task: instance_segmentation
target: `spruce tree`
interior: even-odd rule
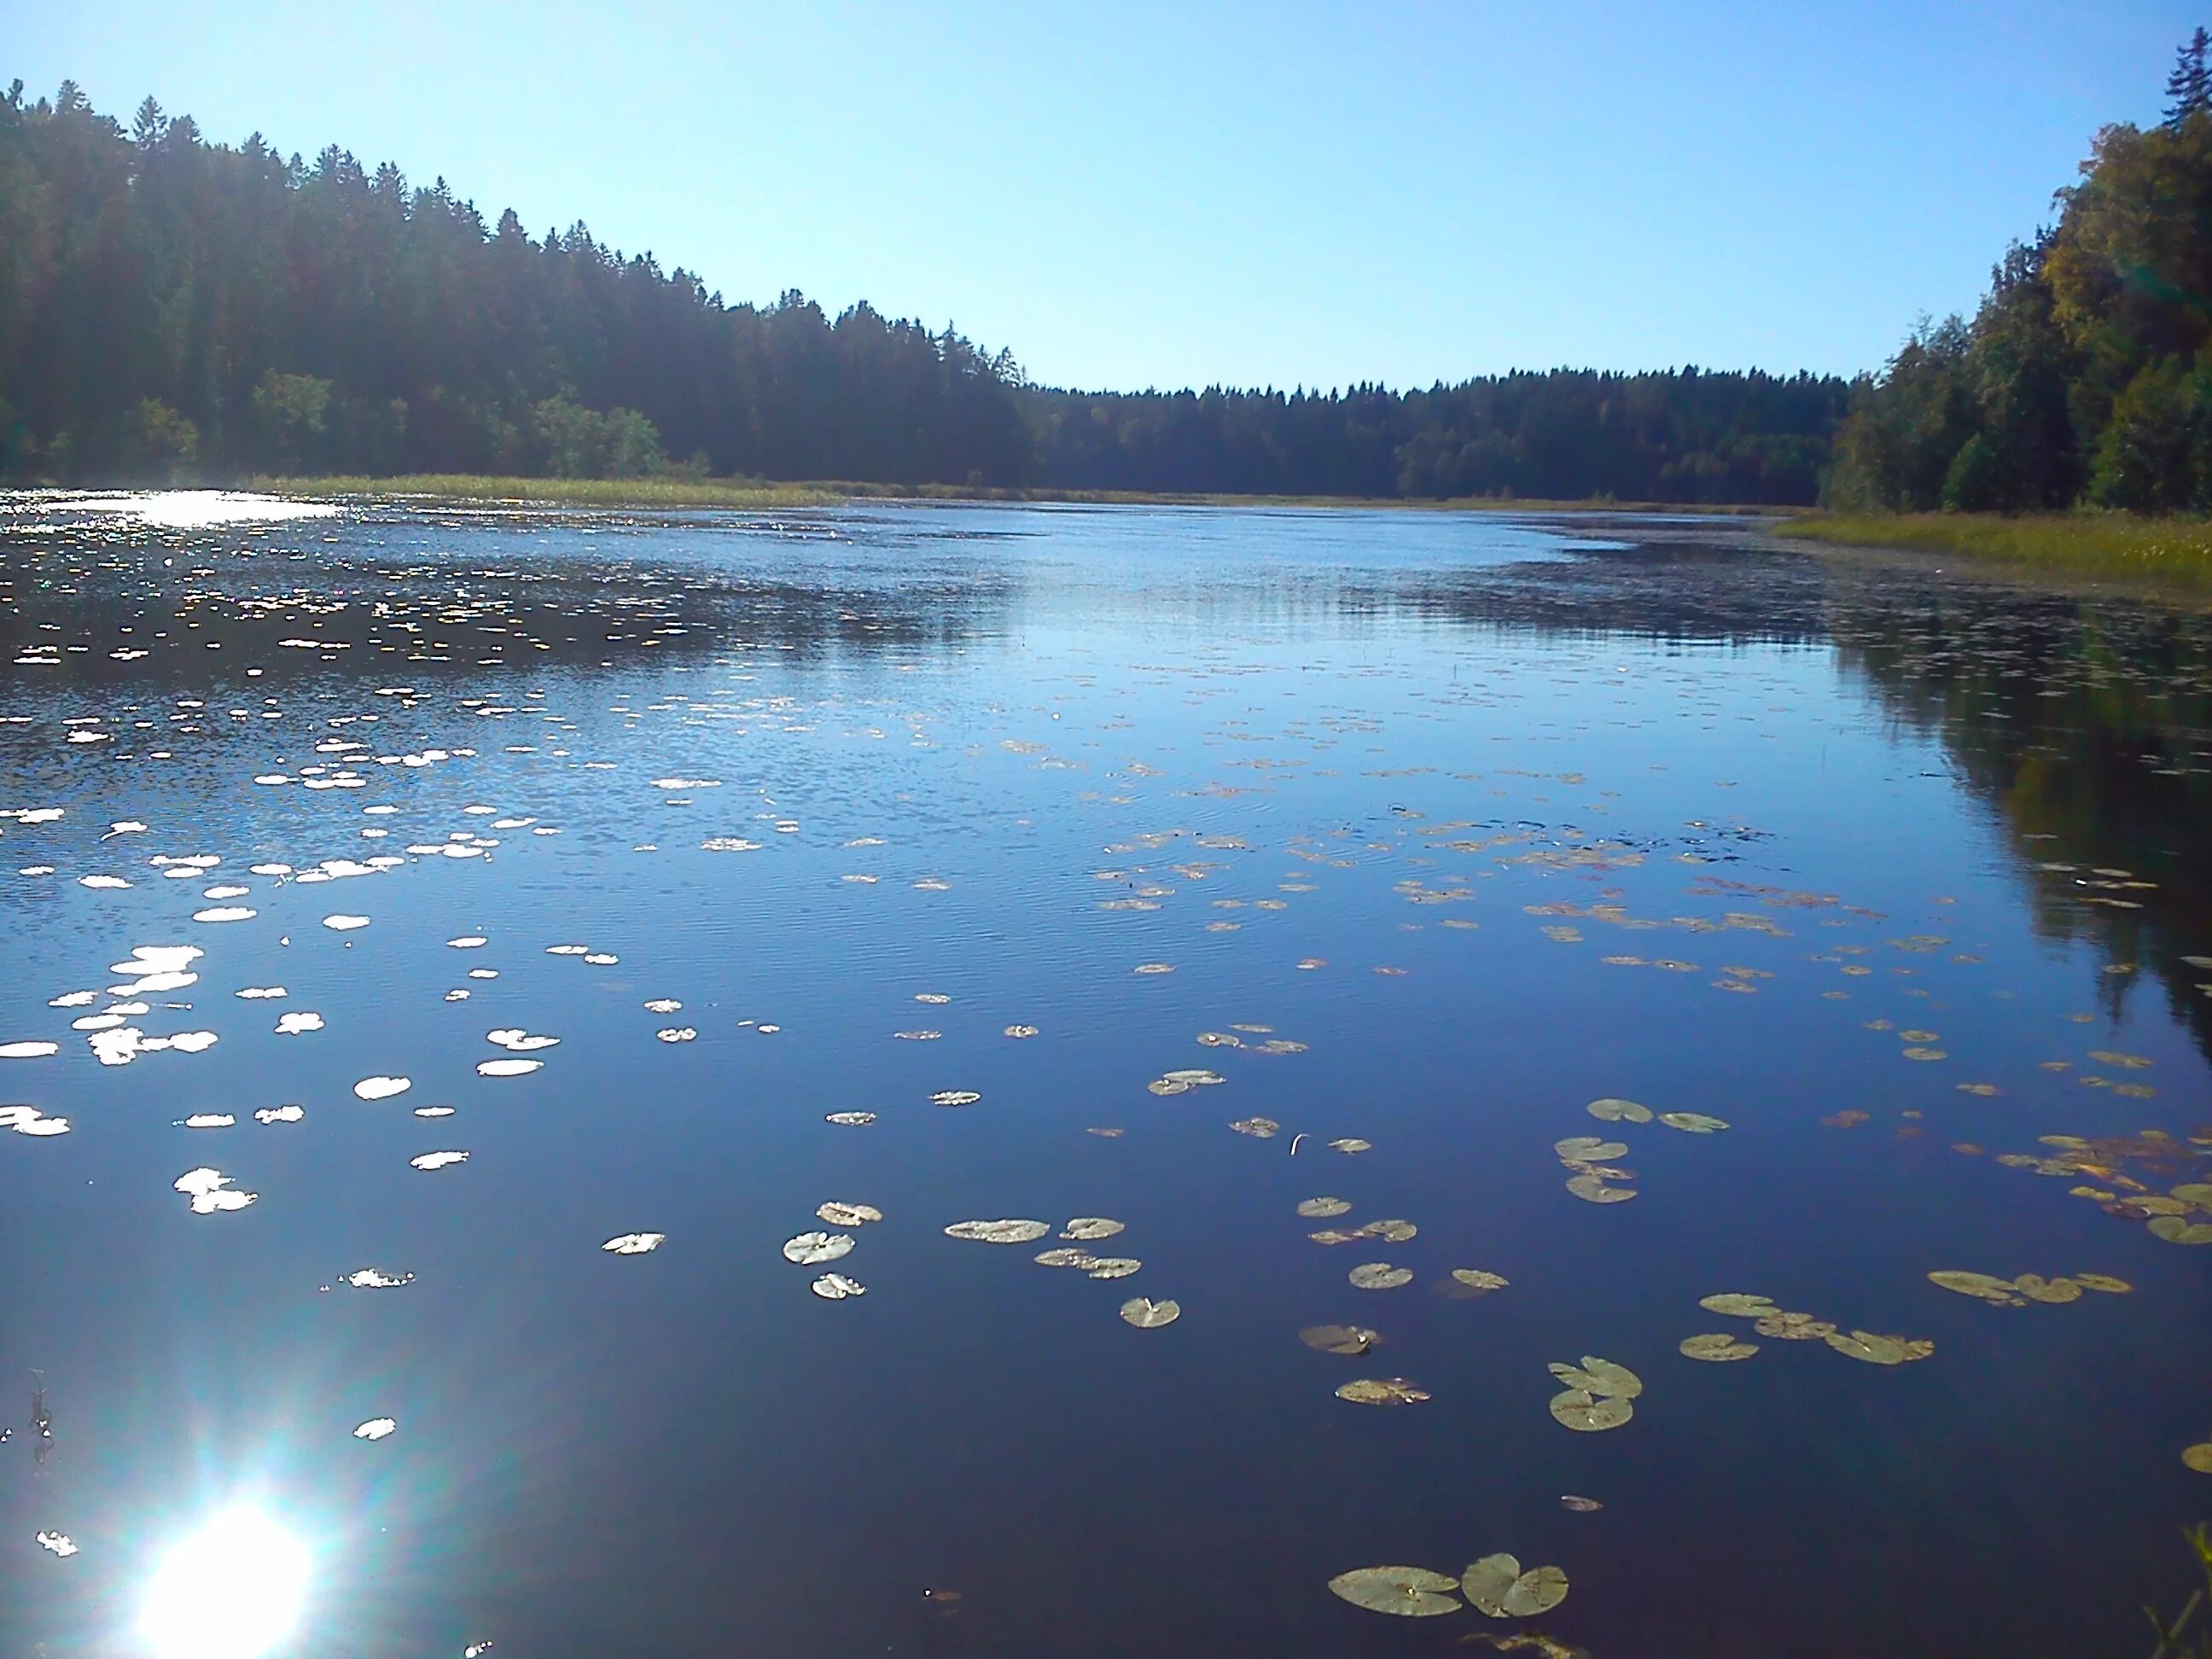
[[[2208,52],[2212,52],[2212,36],[2201,26],[2194,31],[2189,41],[2178,50],[2176,64],[2165,88],[2171,101],[2165,112],[2165,125],[2178,131],[2191,116],[2212,110],[2212,70],[2207,70]]]

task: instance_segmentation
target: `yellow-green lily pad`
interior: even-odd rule
[[[1451,1593],[1459,1588],[1459,1581],[1423,1568],[1399,1565],[1384,1565],[1352,1570],[1328,1580],[1328,1589],[1340,1598],[1365,1609],[1399,1616],[1427,1617],[1455,1613],[1462,1605]]]

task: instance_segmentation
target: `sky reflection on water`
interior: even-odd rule
[[[122,1654],[133,1600],[180,1518],[247,1498],[280,1504],[317,1547],[302,1654],[763,1652],[1425,1654],[1529,1626],[1601,1655],[2110,1650],[2186,1581],[2176,1528],[2212,1510],[2181,1449],[2212,1434],[2203,1255],[2105,1206],[2202,1178],[2212,1033],[2212,629],[2201,617],[1757,550],[1732,526],[1388,513],[875,506],[778,518],[367,507],[316,521],[5,502],[0,897],[21,969],[0,991],[0,1041],[58,1049],[0,1063],[0,1095],[36,1110],[0,1139],[0,1373],[49,1377],[53,1455],[35,1468],[23,1421],[0,1453],[0,1635],[9,1650]],[[1572,1591],[1540,1620],[1389,1620],[1330,1595],[1334,1574],[1399,1561],[1452,1573],[1497,1551],[1565,1569]],[[1721,1291],[1936,1345],[1924,1362],[1876,1366],[1784,1340],[1733,1365],[1685,1359],[1684,1337],[1750,1327],[1698,1306]],[[942,1231],[966,1219],[1124,1222],[1081,1249],[1142,1266],[1109,1282]],[[1645,1386],[1620,1430],[1574,1435],[1551,1420],[1549,1361],[1628,1364]],[[1998,1309],[1929,1284],[1939,1269],[2118,1276],[2133,1293]],[[1635,1202],[1577,1202],[1553,1143],[1601,1133]],[[1726,1121],[1711,1135],[1589,1116],[1612,1097]],[[1395,1408],[1346,1402],[1340,1383],[1403,1376],[1431,1397]],[[1315,1352],[1297,1332],[1328,1322],[1376,1329],[1372,1355]],[[1309,1233],[1401,1218],[1418,1234],[1327,1246]],[[787,1260],[784,1243],[815,1229],[854,1237],[847,1255]],[[1115,1316],[1137,1296],[1182,1305],[1156,1330]],[[1403,1288],[1355,1289],[1364,1261],[1411,1268]],[[1454,1267],[1510,1281],[1466,1299]]]

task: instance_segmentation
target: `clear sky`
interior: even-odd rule
[[[1424,384],[1519,367],[1748,367],[1848,372],[1879,363],[1919,313],[1971,308],[2008,238],[2032,233],[2106,121],[2156,119],[2174,46],[2204,14],[2150,0],[1689,3],[1054,3],[519,4],[0,0],[0,82],[21,75],[34,95],[74,76],[101,110],[125,118],[148,93],[228,143],[257,130],[288,153],[334,143],[425,183],[438,174],[491,217],[512,204],[537,234],[583,219],[603,240],[693,270],[733,302],[800,288],[834,312],[859,299],[1012,350],[1036,380],[1079,386]]]

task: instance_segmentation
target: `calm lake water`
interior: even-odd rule
[[[266,501],[3,497],[0,1100],[0,1652],[126,1656],[163,1554],[213,1512],[250,1504],[313,1552],[296,1656],[1069,1655],[1438,1655],[1528,1630],[1601,1656],[2136,1652],[2192,1583],[2179,1528],[2212,1516],[2212,1481],[2182,1455],[2212,1437],[2212,1250],[2188,1248],[2212,1200],[2212,623],[2153,605],[1770,550],[1726,523],[1382,513],[890,505],[767,517],[360,507],[290,518]],[[1338,1574],[1389,1564],[1460,1572],[1494,1553],[1565,1571],[1567,1598],[1535,1619],[1387,1617],[1330,1592]],[[1575,1432],[1547,1409],[1586,1355],[1641,1378],[1628,1422]],[[2005,1306],[1930,1282],[1947,1271],[2124,1283]],[[1733,1292],[1835,1327],[1836,1346],[1699,1305]],[[1428,1397],[1378,1407],[1334,1391],[1401,1377]],[[1042,1223],[1012,1245],[947,1236],[954,1224]],[[1372,1330],[1365,1354],[1307,1346],[1323,1323]],[[1685,1357],[1700,1334],[1757,1346],[1741,1364]],[[795,1263],[784,1243],[819,1230],[850,1252]],[[1152,1328],[1118,1316],[1139,1297],[1181,1308]],[[39,1371],[52,1438],[25,1413]]]

